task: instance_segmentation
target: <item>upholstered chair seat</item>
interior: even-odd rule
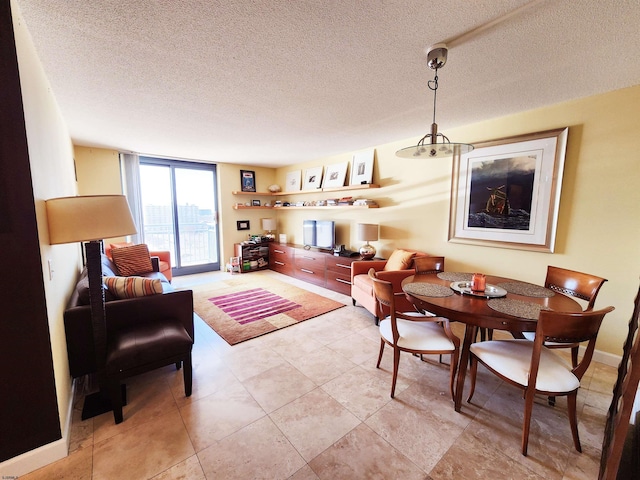
[[[533,342],[526,340],[512,340],[510,341],[490,341],[478,342],[471,345],[470,350],[481,362],[489,366],[499,374],[510,379],[523,386],[528,386],[529,372],[533,350]],[[547,348],[542,348],[535,388],[539,391],[550,391],[567,392],[577,389],[580,384],[579,379],[572,373],[570,364]]]

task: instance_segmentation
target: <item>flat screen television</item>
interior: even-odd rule
[[[335,225],[334,221],[326,220],[303,220],[303,245],[323,249],[333,249],[335,245]]]

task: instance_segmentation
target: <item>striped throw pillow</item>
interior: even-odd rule
[[[146,273],[153,272],[153,267],[148,248],[146,244],[137,244],[113,249],[111,253],[113,261],[117,268],[119,276],[130,276],[139,275]]]
[[[141,277],[131,276],[127,277],[109,276],[104,276],[103,281],[108,290],[118,299],[124,299],[164,293],[163,292],[162,283],[160,279],[152,279]]]

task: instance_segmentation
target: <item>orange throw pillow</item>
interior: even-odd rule
[[[153,267],[147,245],[145,244],[139,244],[137,245],[127,246],[116,248],[111,251],[113,261],[117,268],[119,276],[130,276],[139,275],[146,273],[153,272]]]
[[[416,254],[416,252],[411,252],[399,249],[396,249],[392,254],[386,263],[383,269],[385,271],[389,271],[404,270],[408,269],[411,265],[412,261]]]

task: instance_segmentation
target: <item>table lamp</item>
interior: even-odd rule
[[[264,218],[260,220],[262,224],[262,229],[268,231],[267,237],[271,240],[275,239],[275,235],[271,231],[276,230],[277,226],[277,223],[275,219],[271,218]]]
[[[119,237],[136,233],[136,229],[125,195],[100,195],[92,196],[60,197],[45,201],[49,233],[49,241],[50,245],[80,242],[85,242],[86,262],[89,286],[91,317],[93,332],[96,364],[100,391],[95,394],[86,396],[82,416],[83,420],[111,410],[110,401],[103,380],[106,352],[105,300],[102,276],[101,243],[104,238]]]
[[[378,241],[378,228],[379,228],[377,224],[357,224],[357,232],[358,240],[368,242],[360,248],[359,252],[362,258],[366,260],[372,259],[376,255],[376,250],[373,246],[368,243],[371,241]]]

